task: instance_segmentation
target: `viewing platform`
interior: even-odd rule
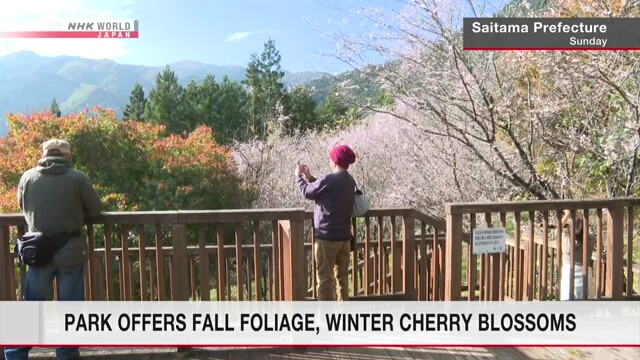
[[[364,217],[354,219],[352,228],[357,240],[351,259],[349,282],[351,300],[479,301],[546,301],[559,299],[559,270],[562,266],[561,218],[565,209],[587,213],[585,224],[598,239],[594,253],[595,300],[640,300],[640,222],[638,198],[446,204],[446,219],[441,219],[411,208],[372,209]],[[106,213],[87,228],[90,249],[85,282],[87,300],[198,301],[278,301],[313,300],[316,296],[316,267],[311,253],[315,241],[311,212],[300,209],[255,209],[245,210],[131,212]],[[308,349],[209,350],[192,359],[257,358],[369,359],[374,358],[506,358],[537,359],[562,357],[580,359],[571,349],[541,348],[517,349]],[[0,279],[0,300],[18,300],[22,296],[25,268],[17,264],[11,250],[16,238],[26,230],[22,214],[2,214],[0,218]],[[507,233],[506,252],[474,256],[471,238],[473,228],[504,227]],[[579,349],[575,353],[590,354],[587,358],[637,358],[638,349]],[[139,350],[128,352],[125,358],[173,358],[164,349],[163,354],[137,355]],[[91,353],[116,359],[123,350],[84,349]],[[57,299],[55,285],[50,298]]]
[[[479,360],[488,359],[523,360],[551,360],[560,359],[583,360],[591,359],[614,360],[636,360],[640,355],[640,349],[636,348],[520,348],[373,348],[338,348],[268,349],[235,349],[231,350],[195,349],[191,352],[182,354],[170,349],[150,349],[130,348],[116,349],[94,348],[82,349],[82,356],[88,360],[126,360],[130,359],[139,360],[248,360],[372,360],[386,360],[390,359],[405,360],[421,359],[430,360]],[[33,349],[31,357],[41,359],[49,357],[55,359],[55,353],[50,349]]]

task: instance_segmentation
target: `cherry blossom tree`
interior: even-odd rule
[[[483,170],[480,164],[469,161],[470,156],[463,148],[447,139],[439,139],[430,143],[423,143],[421,133],[412,126],[389,115],[375,113],[361,124],[350,129],[337,132],[309,133],[291,137],[280,136],[269,141],[237,144],[234,152],[238,167],[244,178],[251,182],[256,190],[253,206],[262,208],[301,207],[311,208],[312,203],[303,199],[296,186],[293,172],[298,162],[307,164],[316,176],[329,172],[329,153],[333,146],[344,143],[350,145],[357,154],[357,161],[349,170],[375,207],[411,206],[437,214],[441,214],[445,201],[469,201],[478,199],[495,200],[502,190],[494,175]],[[461,177],[456,173],[459,167],[465,168],[470,176]]]
[[[428,144],[442,151],[439,161],[458,179],[469,182],[485,171],[495,175],[497,182],[492,187],[504,190],[503,197],[541,199],[606,195],[611,196],[631,195],[638,191],[637,170],[639,139],[637,54],[632,52],[541,51],[525,52],[463,51],[461,28],[462,18],[466,16],[490,16],[500,9],[513,15],[528,9],[526,4],[505,9],[503,5],[453,0],[413,0],[393,2],[366,8],[352,8],[350,23],[359,22],[366,32],[348,35],[339,28],[328,32],[337,41],[338,50],[334,56],[375,78],[378,84],[394,97],[394,107],[379,107],[372,99],[358,103],[361,107],[374,113],[385,114],[415,128],[419,144]],[[616,1],[609,5],[595,1],[564,0],[534,15],[551,17],[629,15],[637,12],[637,6],[630,2]],[[388,64],[384,66],[368,66],[373,58]],[[343,89],[350,89],[354,84],[343,84]],[[465,160],[462,167],[457,158]]]

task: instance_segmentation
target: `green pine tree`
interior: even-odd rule
[[[307,88],[299,84],[287,97],[286,106],[287,104],[287,113],[289,116],[290,121],[287,127],[287,133],[291,135],[296,131],[303,131],[315,129],[318,125],[317,117],[315,112],[316,104]]]
[[[209,74],[203,80],[199,87],[201,114],[201,123],[205,124],[213,129],[216,136],[219,131],[215,123],[220,100],[220,86],[213,75]]]
[[[59,107],[55,98],[53,98],[50,108],[50,112],[55,116],[57,117],[61,117],[61,111],[59,108]]]
[[[139,121],[145,121],[144,113],[147,101],[142,85],[136,82],[129,98],[130,102],[125,107],[123,114],[124,119]]]
[[[275,45],[275,40],[269,39],[264,45],[263,53],[258,57],[256,54],[252,54],[251,59],[246,71],[246,79],[242,82],[249,87],[248,98],[248,114],[250,118],[249,132],[255,137],[262,138],[267,135],[269,123],[275,119],[277,104],[283,100],[283,85],[282,81],[284,74],[281,68],[281,56]]]
[[[148,101],[145,108],[144,117],[146,121],[155,124],[160,124],[166,126],[167,132],[173,134],[180,134],[191,130],[191,126],[185,120],[184,107],[182,106],[185,90],[179,83],[176,74],[167,66],[156,78],[155,87],[150,91]]]
[[[235,140],[240,141],[246,140],[249,136],[249,120],[247,114],[247,93],[243,86],[238,82],[229,80],[226,75],[220,84],[218,105],[213,124],[214,129],[218,129],[215,134],[220,133],[216,138],[223,144],[229,144]]]
[[[194,80],[191,80],[185,89],[183,98],[180,105],[181,109],[180,113],[182,113],[184,130],[189,132],[205,122],[203,120],[202,97],[201,89]]]
[[[246,139],[248,134],[248,125],[245,110],[246,99],[247,93],[243,86],[237,82],[229,80],[227,76],[224,77],[221,83],[217,83],[214,77],[209,74],[203,81],[199,88],[200,96],[199,104],[201,109],[201,122],[212,128],[217,142],[221,144],[227,145],[235,141],[241,141]]]
[[[319,125],[322,127],[330,128],[338,126],[347,113],[349,109],[337,96],[331,94],[326,98],[324,102],[319,105],[316,109],[317,116]]]

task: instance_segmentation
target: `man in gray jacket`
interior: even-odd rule
[[[73,233],[82,231],[87,221],[100,215],[103,209],[103,203],[86,174],[72,167],[70,145],[66,140],[52,139],[42,144],[43,156],[36,167],[24,172],[18,187],[18,200],[30,232],[40,232],[47,234]],[[23,301],[45,301],[52,288],[53,280],[57,278],[59,301],[84,301],[84,280],[88,246],[86,236],[81,235],[71,239],[55,253],[51,262],[43,267],[30,267],[26,275]],[[6,348],[5,353],[6,360],[28,360],[30,348]],[[73,360],[80,359],[79,348],[58,348],[56,352],[58,360]]]

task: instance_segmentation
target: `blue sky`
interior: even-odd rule
[[[314,70],[335,72],[345,70],[345,66],[327,56],[322,56],[317,53],[331,53],[335,47],[335,43],[321,36],[319,32],[333,26],[330,21],[343,22],[347,15],[343,10],[333,8],[329,0],[49,0],[22,0],[18,1],[3,1],[0,5],[0,23],[3,29],[19,25],[24,28],[26,22],[51,20],[74,21],[98,19],[102,20],[117,19],[140,20],[140,39],[118,40],[76,39],[42,39],[0,40],[0,55],[21,50],[31,50],[46,56],[70,55],[94,58],[109,58],[122,63],[148,65],[160,65],[185,60],[191,60],[220,65],[246,65],[252,52],[261,52],[264,43],[269,37],[273,38],[281,53],[283,68],[290,71]],[[365,5],[374,3],[366,0],[347,0],[349,4]],[[349,25],[345,28],[353,27],[353,31],[361,31],[358,25]]]

